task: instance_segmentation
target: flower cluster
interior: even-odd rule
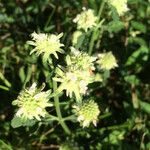
[[[43,54],[43,58],[46,60],[48,59],[51,54],[52,54],[58,59],[57,51],[58,52],[63,53],[64,51],[60,48],[65,45],[61,43],[60,44],[60,39],[63,35],[62,33],[58,35],[51,34],[47,35],[49,34],[40,33],[38,34],[34,32],[34,33],[31,34],[32,40],[33,41],[28,41],[29,44],[35,46],[35,48],[29,53],[32,54],[34,52],[36,52],[37,55]]]
[[[98,57],[97,63],[100,65],[101,69],[109,70],[114,68],[118,66],[117,63],[116,59],[112,53],[113,52],[106,52],[108,53],[99,54]]]
[[[87,127],[89,126],[91,122],[96,126],[97,122],[98,116],[100,113],[100,111],[98,107],[97,103],[96,103],[92,100],[90,100],[84,103],[80,106],[76,105],[78,106],[74,106],[75,111],[77,116],[77,120],[80,122],[83,127]]]
[[[66,57],[66,61],[67,65],[66,69],[63,69],[57,68],[56,72],[57,76],[53,79],[56,81],[61,82],[61,84],[57,91],[61,92],[62,90],[66,90],[66,95],[72,97],[74,93],[77,100],[80,99],[81,99],[81,94],[85,94],[87,90],[87,85],[90,83],[94,82],[94,75],[92,72],[95,68],[93,64],[93,62],[97,59],[93,57],[92,57],[87,54],[74,49],[72,49],[72,53]]]
[[[13,105],[17,105],[19,108],[16,114],[16,116],[26,120],[27,119],[34,119],[41,120],[41,117],[45,117],[46,113],[47,113],[45,109],[47,107],[53,106],[51,105],[53,104],[49,103],[49,97],[50,91],[43,92],[41,91],[42,89],[39,91],[40,90],[36,88],[36,83],[33,83],[31,87],[28,89],[23,90],[19,95],[17,99],[13,101]]]
[[[108,2],[114,7],[116,8],[119,15],[120,16],[121,16],[126,12],[128,11],[127,2],[127,0],[109,0]]]
[[[79,29],[83,29],[86,33],[87,31],[87,30],[92,28],[98,24],[96,23],[98,19],[97,16],[94,15],[94,11],[91,9],[86,10],[85,6],[84,8],[83,6],[83,10],[80,14],[79,13],[73,21],[75,23],[77,23],[77,28]]]

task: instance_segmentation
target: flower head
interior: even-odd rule
[[[81,95],[84,94],[86,94],[88,84],[94,82],[94,75],[92,72],[95,68],[93,64],[93,61],[97,60],[95,58],[88,55],[89,54],[79,52],[78,50],[73,50],[70,56],[69,54],[66,59],[67,66],[65,69],[61,68],[57,68],[56,73],[56,77],[53,79],[56,81],[61,82],[61,84],[57,91],[61,92],[62,90],[66,90],[66,95],[72,97],[74,92],[76,99],[81,99]]]
[[[98,116],[100,113],[100,111],[98,107],[97,103],[96,103],[92,100],[90,100],[84,103],[80,106],[76,105],[78,106],[74,106],[76,112],[77,118],[77,119],[81,124],[83,127],[87,127],[91,124],[89,123],[93,123],[96,127]]]
[[[50,57],[48,56],[52,54],[58,59],[57,51],[58,52],[63,53],[64,51],[60,48],[65,45],[61,43],[60,44],[60,39],[63,35],[62,33],[58,35],[51,34],[47,34],[41,33],[38,34],[34,32],[34,33],[31,34],[32,39],[33,40],[28,42],[28,43],[36,47],[29,53],[32,54],[34,52],[36,52],[37,55],[43,54],[43,56],[46,60]]]
[[[94,11],[91,9],[86,10],[83,6],[83,10],[80,14],[79,13],[73,21],[75,23],[77,23],[77,28],[79,29],[83,29],[86,33],[87,31],[87,30],[92,28],[98,24],[96,23],[98,19],[97,16],[94,15]]]
[[[16,114],[16,116],[20,117],[24,119],[34,119],[41,120],[41,117],[45,117],[46,113],[47,113],[45,109],[47,107],[53,106],[51,105],[53,104],[49,103],[49,97],[50,91],[42,92],[41,90],[39,91],[36,87],[36,83],[33,83],[31,87],[28,89],[23,90],[19,95],[17,99],[13,101],[13,105],[17,105],[19,108]]]
[[[106,53],[100,54],[99,53],[97,62],[100,66],[102,70],[103,69],[109,70],[114,68],[118,66],[116,60],[116,59],[112,53],[113,52],[108,52]]]
[[[120,16],[121,16],[126,12],[129,10],[127,6],[127,0],[109,0],[108,2],[114,7],[116,8],[119,15]]]
[[[94,62],[96,59],[96,57],[90,56],[86,53],[84,52],[82,52],[78,50],[73,47],[71,47],[71,54],[66,57],[66,61],[68,66],[73,67],[71,66],[75,67],[80,70],[85,70],[89,72],[89,70],[95,70],[94,63]]]
[[[86,93],[88,84],[92,82],[92,76],[88,76],[90,75],[85,71],[86,72],[78,70],[74,69],[75,70],[71,69],[73,70],[63,71],[62,69],[58,68],[57,69],[56,74],[57,74],[55,78],[52,78],[56,81],[61,82],[61,84],[58,89],[59,92],[63,91],[61,90],[66,90],[66,95],[70,97],[72,97],[74,92],[76,99],[81,99],[81,95]]]

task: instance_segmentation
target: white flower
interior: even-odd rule
[[[17,116],[24,119],[36,119],[40,121],[41,119],[41,117],[45,117],[46,113],[47,113],[45,109],[47,107],[49,107],[53,105],[49,102],[49,98],[50,91],[47,91],[45,92],[37,90],[36,85],[36,83],[33,83],[31,87],[28,89],[23,90],[19,95],[17,99],[18,100],[13,101],[13,104],[18,106],[19,108],[17,112],[16,111],[16,116]]]
[[[38,34],[34,32],[34,33],[31,34],[32,40],[33,41],[28,41],[29,44],[35,46],[35,48],[29,53],[32,54],[34,52],[36,52],[37,55],[43,54],[43,58],[44,57],[46,61],[52,53],[58,60],[58,58],[57,52],[63,53],[64,51],[60,48],[65,45],[61,43],[60,44],[60,39],[63,35],[63,33],[59,34],[60,35],[48,34],[40,33]]]
[[[109,0],[108,2],[114,7],[116,8],[119,15],[120,16],[125,15],[123,14],[129,10],[127,6],[127,0]]]
[[[71,55],[68,55],[66,58],[66,62],[67,64],[66,69],[57,68],[56,73],[56,77],[54,78],[53,79],[58,82],[61,82],[61,84],[57,91],[61,92],[62,90],[66,90],[66,95],[72,97],[73,95],[74,94],[77,100],[79,100],[81,99],[81,95],[86,94],[88,87],[87,87],[89,83],[91,83],[95,81],[95,76],[93,72],[92,72],[95,68],[93,62],[97,59],[94,57],[92,57],[85,53],[79,51],[73,48],[72,47]]]
[[[106,53],[100,54],[99,53],[97,62],[100,66],[102,70],[103,69],[109,70],[114,68],[118,66],[117,63],[116,59],[112,53],[113,52],[108,52]]]
[[[94,11],[91,9],[86,10],[83,6],[83,10],[80,15],[79,13],[73,21],[75,23],[77,23],[77,28],[79,29],[83,29],[86,33],[87,31],[87,30],[92,28],[96,26],[98,24],[96,23],[98,19],[97,16],[94,15]]]

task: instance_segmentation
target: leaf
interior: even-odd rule
[[[19,76],[21,80],[22,83],[24,83],[26,77],[25,74],[25,70],[24,72],[25,67],[23,65],[19,70]]]
[[[11,146],[7,144],[2,140],[0,140],[0,150],[13,150]]]
[[[14,128],[17,128],[23,126],[32,126],[37,122],[34,120],[24,119],[20,117],[14,116],[14,117],[11,122],[11,126]]]
[[[126,64],[128,66],[133,64],[137,65],[148,60],[148,58],[149,48],[145,46],[141,46],[140,48],[133,52],[131,56],[127,59]],[[141,67],[143,67],[142,65]],[[137,62],[139,63],[136,63]]]
[[[141,33],[146,33],[146,29],[147,30],[145,25],[141,23],[136,21],[132,21],[131,24],[132,27],[137,30],[143,32]]]
[[[150,114],[150,103],[144,102],[145,101],[140,101],[141,110],[145,111],[146,113]]]
[[[78,37],[77,42],[77,43],[74,47],[77,49],[81,48],[82,45],[85,38],[85,34],[82,34],[82,35]]]
[[[21,126],[22,126],[22,122],[20,118],[15,116],[11,121],[11,125],[13,128],[17,128]]]
[[[116,33],[122,30],[123,28],[124,30],[124,26],[125,27],[123,22],[119,21],[112,21],[107,25],[107,29],[109,32],[113,32]]]
[[[138,76],[132,75],[127,75],[129,76],[125,76],[125,78],[124,78],[126,82],[131,83],[129,84],[139,85],[140,81],[137,77]]]

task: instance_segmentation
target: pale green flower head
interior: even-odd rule
[[[116,59],[112,53],[113,52],[106,52],[108,53],[99,54],[98,57],[97,63],[100,65],[101,69],[109,70],[114,68],[118,66],[117,63]]]
[[[88,87],[87,87],[89,83],[91,83],[95,81],[95,77],[93,72],[92,72],[95,68],[93,62],[97,59],[94,57],[92,57],[85,53],[79,51],[73,48],[72,49],[71,54],[66,57],[66,61],[67,65],[65,69],[57,68],[56,73],[56,78],[55,76],[54,80],[61,83],[60,87],[58,89],[59,92],[63,91],[61,90],[66,90],[66,95],[70,97],[74,96],[73,95],[74,92],[76,99],[81,99],[81,95],[86,94]]]
[[[94,63],[96,61],[96,57],[91,56],[84,52],[82,52],[78,50],[73,47],[71,47],[71,54],[66,57],[66,61],[68,66],[72,67],[72,66],[77,68],[81,70],[88,71],[90,71],[95,70]]]
[[[97,20],[98,20],[97,16],[94,15],[94,11],[91,9],[87,9],[87,11],[85,7],[83,7],[83,10],[80,14],[79,13],[73,21],[75,23],[77,23],[77,28],[79,29],[83,29],[86,33],[87,31],[87,30],[92,28],[96,26],[97,26]]]
[[[61,82],[61,84],[58,89],[59,92],[63,91],[61,90],[66,90],[66,95],[70,97],[73,97],[73,93],[78,101],[79,100],[81,99],[81,95],[86,94],[86,92],[88,88],[87,85],[93,81],[93,76],[91,76],[91,75],[86,72],[88,71],[76,70],[77,69],[73,70],[63,71],[59,68],[57,68],[56,75],[55,79],[54,77],[53,79],[58,82]]]
[[[34,33],[31,34],[32,39],[33,40],[28,42],[29,44],[35,46],[35,48],[29,53],[32,54],[34,52],[36,52],[37,55],[43,54],[43,58],[45,58],[47,60],[52,53],[58,60],[58,58],[57,52],[63,53],[64,52],[61,47],[65,46],[63,45],[65,44],[60,43],[60,39],[63,35],[63,33],[62,33],[58,35],[52,34],[48,34],[40,33],[38,34],[34,32]]]
[[[109,4],[110,4],[114,7],[115,7],[119,15],[120,16],[125,15],[123,14],[129,10],[127,6],[127,0],[108,0]]]
[[[49,101],[50,90],[45,92],[41,90],[37,89],[36,84],[37,83],[33,83],[31,87],[22,91],[21,92],[16,100],[14,100],[12,104],[18,106],[18,109],[16,113],[16,116],[26,120],[29,119],[36,119],[40,121],[42,116],[44,118],[47,113],[45,109],[47,107],[53,106],[52,105]]]
[[[90,101],[84,102],[80,107],[79,105],[73,106],[75,110],[77,117],[77,121],[79,121],[83,127],[83,128],[85,127],[87,127],[91,124],[89,123],[93,123],[95,127],[97,124],[98,117],[100,113],[100,111],[98,107],[97,103],[96,103],[92,100],[88,100]]]

